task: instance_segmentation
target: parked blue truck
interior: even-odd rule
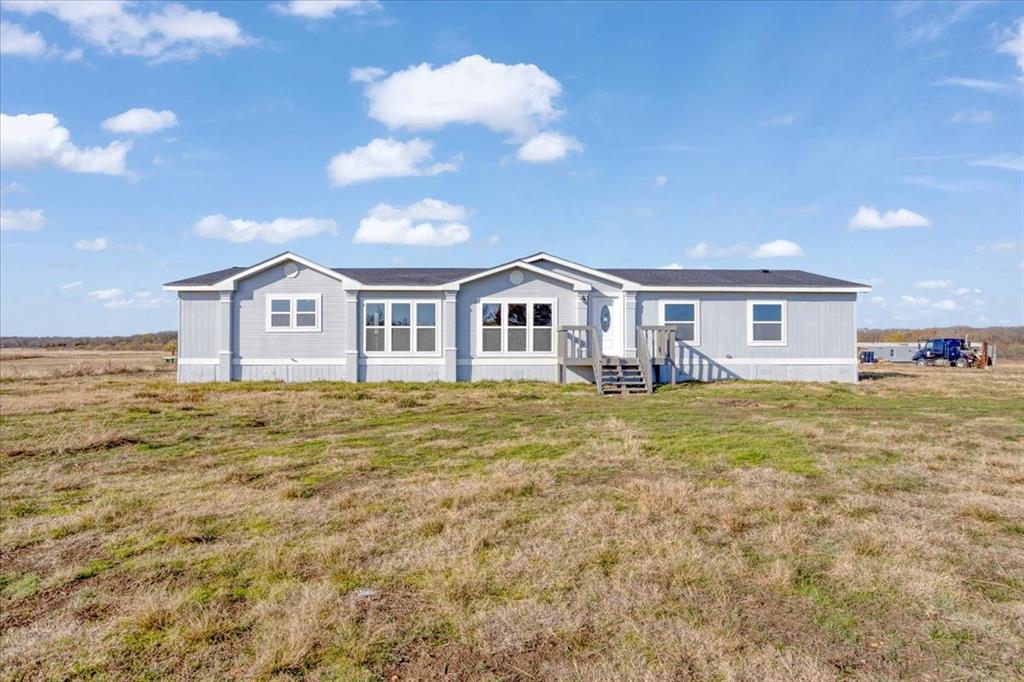
[[[965,339],[951,338],[938,338],[929,340],[913,355],[912,360],[920,365],[956,366],[961,368],[982,366],[992,364],[986,348],[979,354]]]

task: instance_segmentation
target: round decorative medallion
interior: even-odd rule
[[[600,322],[601,328],[603,332],[608,332],[610,328],[611,318],[609,307],[605,304],[600,311]]]
[[[292,278],[296,277],[299,272],[298,266],[294,263],[287,263],[284,267],[284,273],[286,277]]]
[[[521,284],[524,280],[524,276],[521,270],[513,270],[509,275],[509,281],[514,285]]]

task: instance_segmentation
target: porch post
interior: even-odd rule
[[[457,382],[457,355],[458,351],[456,338],[457,328],[457,291],[445,291],[444,296],[442,318],[443,322],[442,347],[444,362],[442,373],[440,380],[448,382]]]
[[[219,296],[218,313],[217,317],[218,361],[215,373],[216,381],[231,381],[232,359],[232,305],[233,291],[220,291]]]
[[[345,318],[347,322],[344,337],[345,341],[344,346],[346,374],[345,379],[350,382],[358,382],[358,358],[359,348],[358,344],[360,323],[358,305],[358,290],[345,290]]]
[[[623,301],[624,331],[625,337],[623,347],[623,356],[631,358],[637,357],[636,336],[637,323],[636,306],[636,291],[623,290]]]

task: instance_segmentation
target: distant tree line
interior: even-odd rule
[[[176,346],[177,331],[161,331],[159,332],[137,334],[129,336],[100,336],[82,337],[60,336],[35,337],[29,336],[14,336],[0,337],[0,348],[61,349],[106,350],[164,350],[172,352],[172,346]]]
[[[884,329],[858,329],[858,341],[863,342],[913,342],[935,338],[966,338],[973,342],[987,341],[996,344],[998,357],[1005,360],[1014,359],[1024,359],[1024,326],[1002,327],[985,327],[952,326],[915,329],[896,328]]]

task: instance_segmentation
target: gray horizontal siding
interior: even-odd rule
[[[510,360],[509,364],[497,365],[459,365],[457,369],[457,381],[483,381],[530,380],[555,382],[558,378],[557,365],[514,365],[514,360]]]
[[[855,294],[815,294],[811,293],[754,295],[748,294],[675,293],[643,292],[637,296],[637,308],[640,324],[649,325],[659,324],[659,302],[675,300],[700,300],[701,330],[700,346],[694,349],[697,353],[719,360],[725,360],[730,356],[738,358],[855,358]],[[747,341],[747,300],[787,300],[787,346],[748,346]]]
[[[345,293],[341,282],[301,265],[297,277],[287,278],[281,264],[240,281],[233,298],[232,323],[232,348],[235,358],[276,359],[343,358],[345,353]],[[296,294],[301,293],[321,293],[321,332],[266,332],[266,295],[271,294]]]
[[[179,316],[178,357],[183,358],[216,358],[218,353],[217,342],[217,319],[219,296],[218,292],[179,292]]]
[[[478,348],[478,334],[477,323],[480,300],[493,297],[506,299],[521,296],[525,298],[549,298],[557,300],[557,320],[555,326],[576,324],[576,294],[570,284],[528,271],[523,271],[524,279],[522,283],[513,286],[509,279],[509,270],[464,284],[458,292],[456,305],[457,311],[456,344],[458,348],[458,357],[465,359],[475,356]],[[510,358],[509,363],[514,364],[514,358]]]
[[[586,273],[545,260],[538,260],[531,264],[536,266],[576,280],[582,282],[589,284],[601,293],[609,295],[617,295],[621,289],[621,285],[608,279],[596,277]]]

